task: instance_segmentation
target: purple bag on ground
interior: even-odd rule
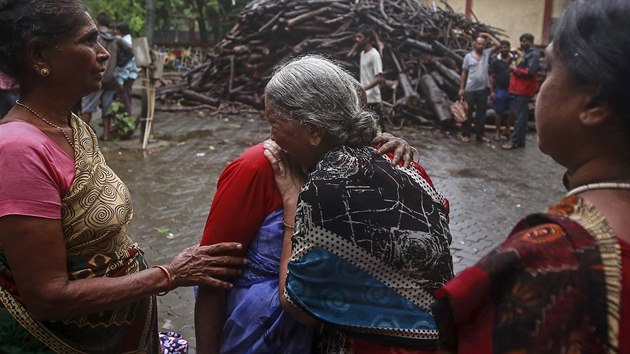
[[[160,342],[162,351],[160,351],[164,354],[188,354],[188,341],[184,339],[180,333],[174,332],[159,332],[159,338]]]

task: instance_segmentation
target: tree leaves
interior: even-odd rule
[[[207,29],[211,31],[216,23],[222,23],[227,21],[247,4],[248,0],[154,0],[155,10],[155,32],[165,31],[178,26],[191,19],[197,22],[201,19],[206,26],[198,24],[198,28],[203,30]],[[106,1],[96,0],[83,0],[93,17],[102,12],[106,12],[112,16],[116,22],[124,21],[129,24],[132,36],[145,36],[144,30],[147,16],[146,11],[147,0],[110,0]],[[209,39],[208,33],[200,34],[200,38]],[[214,33],[214,37],[217,41],[223,33]]]

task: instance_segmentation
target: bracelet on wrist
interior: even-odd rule
[[[287,228],[288,228],[292,230],[295,230],[295,226],[293,225],[291,225],[285,222],[284,218],[282,219],[282,223],[286,229]]]
[[[156,294],[159,296],[161,296],[165,295],[171,290],[173,282],[173,278],[171,274],[166,267],[165,267],[161,265],[155,265],[151,267],[154,268],[158,268],[164,272],[166,274],[167,278],[167,290],[164,291]]]

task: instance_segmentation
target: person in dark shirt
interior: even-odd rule
[[[492,107],[496,113],[495,120],[496,133],[494,139],[497,141],[501,140],[502,132],[502,123],[505,122],[505,127],[502,135],[509,134],[512,123],[513,117],[510,107],[513,98],[508,92],[510,80],[510,66],[512,65],[515,55],[510,52],[510,42],[505,40],[500,40],[500,46],[499,53],[490,64],[490,83],[491,89],[490,96],[493,102]]]

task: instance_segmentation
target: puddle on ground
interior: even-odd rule
[[[453,169],[447,170],[448,175],[451,177],[474,178],[480,178],[485,177],[480,174],[476,171],[472,169],[465,168],[463,169]]]
[[[208,130],[202,129],[200,130],[190,131],[183,134],[165,135],[161,136],[160,139],[177,142],[181,142],[186,141],[192,139],[201,139],[214,136],[214,130]]]

